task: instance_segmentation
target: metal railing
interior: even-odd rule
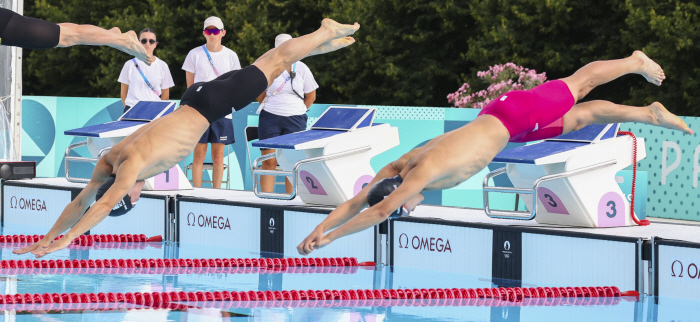
[[[358,148],[336,153],[323,156],[310,158],[301,160],[294,164],[292,171],[268,170],[263,170],[259,164],[264,161],[276,157],[276,152],[270,153],[262,156],[255,159],[252,166],[253,191],[256,196],[262,198],[288,200],[294,199],[297,194],[297,190],[298,183],[297,179],[300,166],[308,164],[332,160],[335,159],[368,151],[372,148],[369,146]],[[290,179],[293,189],[291,194],[268,192],[263,192],[259,190],[259,175],[268,175],[290,177]]]
[[[70,162],[95,163],[105,154],[112,148],[108,147],[102,149],[98,154],[98,158],[90,158],[82,157],[70,156],[71,151],[80,147],[86,146],[89,143],[86,141],[82,141],[70,145],[66,148],[65,153],[65,159],[64,163],[65,167],[65,177],[69,182],[80,183],[88,183],[91,179],[72,177],[70,175]]]
[[[486,215],[492,218],[522,220],[531,220],[535,218],[537,211],[537,192],[539,187],[543,182],[565,178],[593,171],[602,168],[616,164],[616,159],[603,162],[573,170],[560,173],[543,176],[534,181],[533,188],[516,188],[488,186],[489,179],[507,172],[505,167],[497,169],[489,173],[484,177],[483,184],[483,188],[484,208]],[[521,194],[530,194],[533,196],[531,212],[524,211],[490,210],[488,192],[516,193]]]

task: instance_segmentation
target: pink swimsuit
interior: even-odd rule
[[[524,142],[547,139],[561,135],[563,128],[563,116],[575,105],[575,100],[566,84],[561,79],[547,82],[527,91],[512,91],[504,94],[487,104],[478,115],[487,114],[498,118],[510,133],[510,142]]]

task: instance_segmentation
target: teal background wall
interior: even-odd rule
[[[638,194],[643,195],[644,188],[649,189],[646,198],[647,216],[700,220],[700,191],[697,187],[697,177],[700,170],[698,159],[700,152],[700,139],[697,134],[690,136],[677,132],[640,124],[630,123],[622,125],[621,130],[630,130],[646,140],[647,158],[639,162],[639,170],[647,172],[647,180],[638,180]],[[24,96],[23,101],[23,159],[37,162],[38,175],[42,177],[64,177],[64,151],[69,144],[84,140],[84,138],[68,137],[62,134],[67,130],[116,120],[122,113],[123,108],[120,100],[115,98],[81,98]],[[375,171],[412,149],[443,133],[461,127],[476,117],[479,110],[467,109],[389,106],[371,106],[379,109],[375,122],[390,124],[399,128],[400,145],[372,159],[371,164]],[[231,170],[231,182],[230,189],[249,190],[252,186],[244,134],[246,126],[256,126],[258,118],[255,112],[259,104],[253,103],[232,115],[236,142],[230,146],[228,163]],[[492,162],[487,169],[453,189],[428,192],[425,203],[430,204],[478,208],[484,207],[481,186],[483,177],[486,173],[504,165]],[[509,194],[491,194],[495,208],[512,209],[515,204],[514,196]],[[90,164],[71,163],[72,176],[89,177],[94,166]],[[328,108],[330,104],[313,104],[308,113],[310,124]],[[700,129],[700,118],[685,117],[685,121],[694,129]],[[506,176],[499,176],[495,184],[502,186],[511,186]],[[79,148],[76,155],[91,157],[86,148]],[[250,149],[252,160],[261,155],[258,149]],[[191,155],[179,164],[183,168],[193,160]],[[671,170],[662,184],[662,169]],[[644,207],[638,201],[635,206],[640,210]],[[674,168],[676,158],[680,158],[679,164]],[[522,145],[512,143],[507,148]],[[622,185],[628,195],[628,185]],[[205,180],[209,179],[210,173],[205,173]],[[664,155],[664,140],[667,147]]]

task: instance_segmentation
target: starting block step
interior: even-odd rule
[[[371,158],[399,144],[398,129],[387,124],[377,124],[373,122],[376,112],[376,108],[341,107],[333,106],[324,112],[308,130],[259,141],[252,144],[253,147],[276,149],[275,153],[268,154],[255,160],[253,167],[253,189],[256,195],[262,198],[293,199],[297,194],[305,203],[327,205],[338,205],[350,199],[375,177],[375,173],[370,164]],[[294,188],[292,194],[267,193],[259,190],[259,175],[289,176]],[[262,161],[275,157],[282,170],[278,171],[262,170],[258,165]]]
[[[629,136],[618,136],[619,123],[607,125],[592,125],[571,133],[537,143],[503,151],[497,155],[494,161],[506,163],[506,167],[491,172],[484,178],[484,198],[485,212],[489,217],[508,219],[534,219],[539,223],[591,227],[606,227],[634,225],[629,203],[616,181],[616,174],[633,163],[634,139]],[[518,193],[523,200],[529,212],[490,210],[488,203],[488,192]],[[508,175],[514,188],[488,186],[489,179],[504,173]],[[646,158],[644,139],[638,137],[636,161]]]

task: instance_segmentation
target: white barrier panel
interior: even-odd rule
[[[322,249],[316,250],[312,253],[311,257],[356,257],[360,262],[367,261],[375,261],[374,255],[375,247],[375,234],[374,229],[367,229],[362,231],[337,240]],[[296,248],[303,239],[307,237],[310,232],[327,217],[327,214],[313,213],[284,210],[284,253],[286,257],[301,257],[298,253]]]
[[[31,226],[48,230],[51,228],[62,212],[67,204],[71,203],[71,190],[66,190],[52,189],[37,187],[17,186],[6,183],[3,186],[3,211],[4,225],[13,224]]]
[[[178,200],[178,230],[179,242],[240,249],[256,252],[260,251],[260,209],[258,208],[209,203]],[[197,258],[202,257],[190,257],[197,254],[191,254],[189,258]],[[187,257],[180,253],[181,258]]]
[[[392,264],[395,270],[427,270],[439,273],[433,274],[425,274],[418,282],[414,279],[402,280],[402,276],[408,277],[408,274],[397,274],[393,280],[393,288],[407,287],[411,288],[428,287],[434,288],[473,287],[491,287],[492,263],[492,249],[493,231],[486,229],[402,221],[396,220],[391,222],[391,236]]]
[[[148,238],[157,235],[166,236],[165,231],[165,218],[167,211],[166,205],[168,200],[164,198],[152,198],[142,195],[134,208],[124,215],[115,217],[109,216],[103,220],[100,224],[94,227],[90,230],[90,234],[145,234]]]
[[[671,298],[692,300],[696,301],[700,300],[700,244],[682,242],[668,241],[655,239],[655,273],[656,289],[655,294],[662,298]]]
[[[538,285],[569,286],[616,286],[624,291],[636,289],[638,256],[636,239],[624,241],[593,239],[580,236],[576,237],[528,233],[523,233],[522,279],[523,283],[532,283]]]

